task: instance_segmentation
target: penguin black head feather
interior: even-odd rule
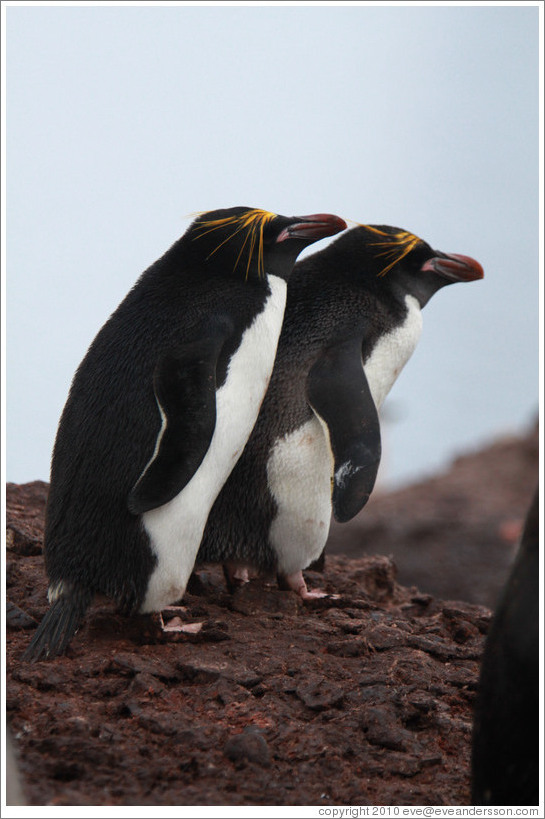
[[[484,274],[481,265],[470,257],[457,254],[448,254],[434,249],[422,239],[408,231],[397,227],[385,225],[359,225],[341,236],[322,252],[336,257],[337,267],[341,268],[339,256],[340,251],[346,264],[343,268],[345,275],[365,277],[369,286],[373,283],[377,290],[385,289],[390,290],[398,288],[403,292],[413,294],[423,307],[438,289],[450,283],[471,281],[483,278]]]
[[[236,207],[202,213],[191,225],[185,236],[185,243],[202,263],[203,258],[210,269],[216,268],[248,279],[262,278],[269,273],[287,278],[299,253],[308,245],[317,240],[334,234],[346,228],[344,220],[329,214],[318,214],[300,217],[284,217],[271,212],[255,208]]]

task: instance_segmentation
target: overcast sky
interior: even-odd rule
[[[16,482],[46,479],[57,423],[75,370],[96,333],[141,273],[182,234],[196,211],[246,204],[288,215],[328,211],[359,222],[394,224],[417,234],[437,249],[474,256],[485,268],[485,281],[445,288],[425,307],[423,338],[386,402],[385,454],[381,478],[393,484],[417,479],[499,435],[517,433],[531,425],[538,409],[538,37],[538,6],[383,6],[243,5],[56,6],[32,6],[3,6],[6,14],[7,158],[7,479]]]

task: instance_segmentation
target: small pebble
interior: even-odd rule
[[[259,730],[253,727],[244,728],[244,733],[230,737],[224,745],[223,753],[227,758],[236,763],[247,761],[255,763],[264,767],[269,767],[271,763],[271,757],[269,748],[266,741]]]

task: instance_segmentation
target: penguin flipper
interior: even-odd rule
[[[216,369],[217,359],[224,337],[211,333],[207,338],[185,345],[174,352],[165,355],[159,360],[154,375],[154,391],[162,421],[162,425],[152,457],[129,495],[128,502],[129,512],[140,514],[158,507],[173,499],[191,479],[199,467],[210,445],[216,424]]]
[[[77,585],[65,583],[63,592],[53,603],[38,626],[30,643],[22,657],[24,661],[33,662],[43,659],[49,659],[64,653],[70,642],[82,623],[86,612],[93,598],[93,593],[89,590]]]
[[[332,491],[332,502],[335,519],[340,522],[346,522],[355,516],[367,502],[374,486],[381,457],[381,444],[380,425],[377,410],[363,368],[361,357],[361,335],[326,348],[310,370],[307,380],[307,399],[314,413],[327,429],[334,462],[334,475]]]

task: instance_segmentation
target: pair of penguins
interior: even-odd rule
[[[389,226],[358,226],[348,231],[344,220],[329,213],[290,218],[258,209],[238,207],[200,214],[182,237],[156,262],[146,270],[97,335],[75,375],[59,425],[53,453],[44,542],[50,606],[24,655],[29,661],[63,654],[96,594],[107,594],[125,614],[157,612],[181,599],[196,562],[222,562],[230,585],[246,578],[247,570],[276,571],[281,583],[306,598],[320,593],[307,590],[302,572],[323,552],[332,511],[338,521],[348,521],[364,506],[374,486],[381,453],[378,408],[415,347],[421,330],[421,309],[443,285],[483,278],[482,266],[470,257],[438,252],[410,232]],[[300,252],[314,241],[345,231],[323,250],[294,264]]]

